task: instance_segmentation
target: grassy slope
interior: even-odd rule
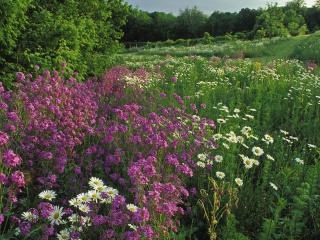
[[[136,48],[127,50],[124,54],[130,54],[144,56],[163,56],[170,55],[176,57],[180,57],[194,55],[206,57],[210,57],[214,56],[223,57],[227,56],[236,57],[242,54],[247,58],[252,58],[263,62],[267,62],[273,59],[289,59],[293,58],[305,61],[312,61],[320,63],[320,32],[309,35],[293,37],[268,39],[249,41],[239,41],[241,40],[205,45],[201,44],[194,46],[187,47],[183,46],[159,47],[157,48]]]

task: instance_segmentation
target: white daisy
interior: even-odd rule
[[[80,211],[84,212],[85,213],[89,213],[90,211],[90,209],[88,205],[86,204],[80,204],[78,207]]]
[[[77,207],[83,202],[78,198],[74,198],[70,200],[69,199],[69,204],[72,206]]]
[[[246,169],[249,169],[253,167],[253,163],[252,159],[251,159],[247,157],[246,157],[244,158],[243,159],[243,164],[244,164]]]
[[[197,155],[197,156],[199,160],[204,162],[205,160],[206,162],[207,156],[208,158],[207,154],[201,153]]]
[[[88,190],[88,195],[92,201],[97,202],[98,202],[99,199],[100,201],[101,197],[100,192],[93,190],[89,191]]]
[[[199,161],[195,164],[197,164],[197,166],[201,168],[205,168],[205,166],[206,166],[204,162],[200,161]]]
[[[278,189],[278,187],[273,183],[271,182],[269,183],[272,188],[277,191]]]
[[[56,194],[55,191],[51,190],[46,190],[42,192],[38,195],[39,197],[40,198],[46,200],[51,201],[56,198]]]
[[[311,144],[307,144],[309,148],[316,148],[318,146]]]
[[[216,155],[214,159],[216,162],[221,163],[223,161],[223,157],[220,155]]]
[[[243,180],[239,178],[236,178],[235,181],[236,183],[240,188],[243,184]]]
[[[216,175],[219,179],[223,179],[225,177],[225,173],[217,171],[216,174]]]
[[[254,116],[249,114],[245,114],[246,117],[250,119],[254,119]]]
[[[107,187],[105,191],[105,192],[111,199],[115,199],[113,198],[118,195],[118,190],[111,187]]]
[[[217,119],[217,122],[221,124],[227,123],[226,122],[226,120],[224,119],[219,118],[221,119]]]
[[[23,212],[21,216],[22,219],[30,222],[34,222],[37,221],[37,216],[32,213],[33,212],[28,211],[27,212]]]
[[[237,136],[237,142],[240,142],[238,143],[243,144],[245,139],[243,139],[245,138],[241,136]]]
[[[289,133],[289,132],[282,130],[280,130],[281,133],[285,135],[288,135]]]
[[[222,138],[222,134],[216,133],[218,134],[214,134],[213,137],[213,139],[216,141]]]
[[[76,214],[72,214],[72,215],[68,217],[69,222],[73,223],[77,223],[79,220],[79,218],[80,216]]]
[[[254,147],[253,146],[252,151],[255,156],[262,156],[264,153],[263,149],[262,149],[259,147]]]
[[[54,206],[53,212],[50,215],[48,219],[49,219],[52,225],[59,225],[63,223],[62,216],[64,215],[63,208],[58,206]]]
[[[267,159],[268,159],[272,161],[276,161],[275,160],[271,155],[268,154],[266,155]]]
[[[86,203],[90,202],[90,196],[86,193],[82,193],[78,195],[77,196],[77,201],[78,199],[80,204],[80,202],[82,203]]]
[[[252,130],[252,128],[247,126],[246,126],[242,128],[241,131],[242,134],[248,137],[250,134]]]
[[[300,164],[303,165],[304,164],[304,160],[303,160],[299,158],[295,158],[295,161]]]
[[[259,166],[260,164],[260,162],[259,161],[255,159],[251,159],[254,165]]]
[[[57,239],[60,240],[69,240],[70,238],[70,230],[68,229],[64,229],[60,231],[57,235]]]
[[[104,192],[106,188],[106,186],[104,185],[100,186],[95,186],[94,189],[95,190],[99,192]]]
[[[102,180],[98,178],[94,177],[91,177],[89,183],[89,185],[93,188],[101,186],[104,186],[104,184]]]
[[[273,137],[269,136],[271,135],[265,134],[263,139],[261,140],[268,144],[272,144],[274,141]]]
[[[229,145],[225,143],[222,143],[222,144],[226,149],[230,149]]]
[[[137,226],[130,224],[128,224],[128,227],[133,230],[136,231],[137,230]]]
[[[126,207],[130,212],[136,212],[138,209],[138,207],[133,204],[127,204]]]

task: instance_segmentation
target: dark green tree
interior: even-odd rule
[[[304,17],[309,30],[313,32],[320,29],[320,7],[318,8],[314,6],[315,7],[309,8],[307,9]]]
[[[196,7],[192,7],[194,8],[186,8],[185,10],[181,11],[178,17],[177,16],[176,28],[179,38],[191,38],[202,37],[203,34],[205,29],[205,25],[207,20],[207,16]]]
[[[125,33],[124,40],[128,42],[141,41],[148,41],[150,40],[151,32],[153,21],[152,17],[148,13],[135,8],[133,8],[130,13],[128,17],[128,22],[125,27],[124,30]]]
[[[224,35],[227,33],[231,33],[234,32],[235,26],[237,19],[236,20],[237,16],[235,13],[225,12],[221,12],[217,11],[212,13],[207,22],[207,31],[213,35],[215,36]]]
[[[252,31],[253,28],[256,22],[256,18],[258,14],[258,11],[254,9],[244,8],[245,9],[241,9],[239,13],[236,16],[234,30],[236,32],[247,32]]]
[[[176,22],[176,18],[173,14],[169,14],[161,12],[155,12],[151,14],[152,20],[153,18],[152,31],[153,41],[159,41],[157,40],[163,41],[175,38],[175,34],[174,27]]]

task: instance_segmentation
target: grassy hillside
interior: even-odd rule
[[[234,40],[209,44],[200,44],[193,46],[176,46],[176,45],[160,47],[149,46],[128,49],[123,53],[145,56],[152,56],[153,59],[157,56],[165,56],[169,55],[175,57],[180,57],[194,55],[205,57],[210,57],[215,56],[220,57],[243,58],[241,57],[258,59],[262,61],[268,61],[272,59],[295,59],[313,62],[320,63],[320,32],[315,33],[310,35],[294,37],[280,38],[266,39],[250,41]]]

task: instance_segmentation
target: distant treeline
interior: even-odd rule
[[[316,31],[320,29],[320,0],[311,8],[306,7],[304,0],[292,0],[282,7],[275,4],[268,4],[266,8],[254,9],[245,8],[236,13],[215,11],[209,17],[196,7],[183,9],[177,17],[171,13],[157,12],[149,13],[132,7],[126,26],[124,28],[125,34],[123,40],[129,42],[164,41],[170,39],[174,40],[179,39],[186,39],[199,38],[205,35],[218,36],[229,34],[237,35],[238,38],[248,39],[281,36],[294,36]]]

